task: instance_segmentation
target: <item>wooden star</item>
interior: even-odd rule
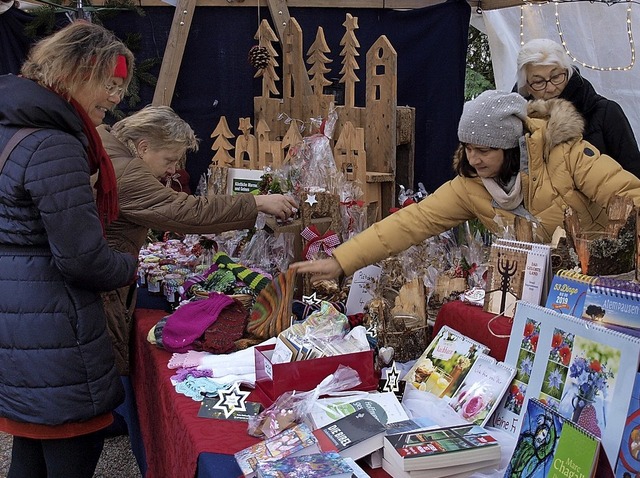
[[[225,418],[229,418],[234,412],[238,411],[247,412],[245,402],[250,392],[240,390],[240,383],[236,382],[233,386],[225,390],[219,390],[218,394],[220,398],[213,408],[220,410],[224,413]]]
[[[318,203],[317,199],[315,194],[310,194],[307,196],[307,200],[306,198],[305,203],[307,203],[311,206]]]
[[[250,132],[252,128],[251,120],[250,116],[245,118],[240,118],[239,121],[239,127],[238,129],[242,132],[244,136],[247,136]]]

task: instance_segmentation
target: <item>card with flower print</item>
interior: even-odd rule
[[[451,398],[449,404],[459,416],[468,422],[481,426],[485,426],[508,388],[515,374],[515,368],[502,362],[497,361],[493,358],[485,354],[480,354]]]
[[[408,372],[403,376],[402,380],[412,384],[417,389],[431,393],[441,398],[449,399],[460,385],[478,357],[489,352],[489,348],[445,325],[438,332],[427,347]]]
[[[626,411],[631,399],[635,375],[640,357],[640,338],[606,328],[598,324],[586,322],[582,319],[524,302],[518,302],[508,346],[505,362],[516,367],[516,374],[508,391],[488,424],[517,435],[521,427],[528,399],[535,398],[556,410],[563,416],[572,420],[602,440],[603,447],[610,460],[615,463],[626,418]]]

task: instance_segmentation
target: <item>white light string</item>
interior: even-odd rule
[[[633,35],[632,31],[631,8],[632,1],[626,0],[627,5],[626,14],[626,26],[631,54],[631,59],[629,65],[625,66],[606,67],[602,67],[588,64],[576,58],[569,49],[565,40],[564,33],[561,26],[558,8],[559,1],[554,1],[555,9],[555,20],[556,26],[560,39],[560,41],[567,55],[575,62],[586,68],[599,71],[627,71],[634,67],[635,61],[635,49]],[[524,13],[525,5],[522,5],[520,16],[520,42],[521,46],[525,44],[524,37]]]

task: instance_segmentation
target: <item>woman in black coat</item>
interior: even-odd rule
[[[517,59],[517,91],[528,99],[548,99],[557,97],[571,101],[585,120],[585,129],[583,138],[597,148],[601,153],[613,157],[623,168],[640,178],[640,152],[631,126],[624,112],[619,104],[597,93],[591,83],[582,76],[560,44],[548,39],[534,39],[522,46]]]

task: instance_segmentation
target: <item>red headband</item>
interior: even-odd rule
[[[116,66],[113,75],[114,77],[126,79],[128,75],[127,61],[125,55],[118,55],[117,60]]]

